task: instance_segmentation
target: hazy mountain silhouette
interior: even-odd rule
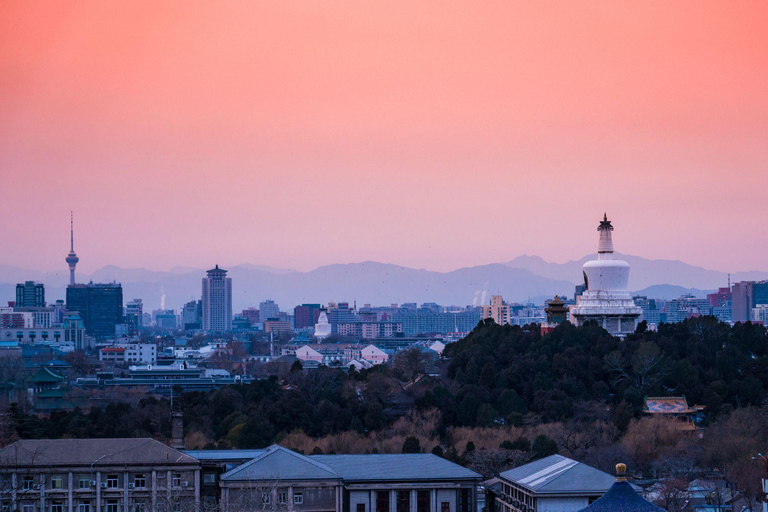
[[[258,304],[265,299],[275,299],[284,311],[300,303],[326,303],[330,301],[345,301],[378,305],[408,302],[434,302],[445,305],[463,305],[488,303],[491,294],[502,294],[507,301],[523,302],[531,298],[537,301],[557,294],[572,298],[574,285],[581,281],[583,262],[595,256],[590,255],[578,260],[561,264],[548,262],[536,256],[522,256],[506,263],[475,266],[448,272],[438,272],[375,262],[328,265],[306,272],[248,264],[226,267],[233,280],[233,304],[235,311]],[[124,301],[142,297],[146,312],[158,308],[164,294],[167,307],[177,309],[190,300],[199,300],[201,293],[201,281],[206,269],[178,267],[168,271],[158,271],[139,268],[124,268],[108,265],[89,275],[78,272],[78,282],[121,282],[124,289]],[[727,284],[727,274],[689,265],[679,261],[653,260],[627,255],[618,255],[632,265],[629,289],[650,297],[673,298],[688,292],[703,297],[708,291]],[[46,283],[46,300],[64,299],[69,277],[65,266],[60,272],[31,271],[0,264],[0,305],[15,298],[15,284],[28,279]],[[732,281],[768,279],[768,272],[740,272],[732,274]]]

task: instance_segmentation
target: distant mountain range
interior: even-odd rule
[[[274,299],[285,311],[300,303],[326,303],[330,301],[345,301],[378,305],[408,302],[434,302],[446,305],[487,304],[491,294],[502,294],[506,300],[520,302],[530,300],[539,303],[556,294],[572,297],[575,284],[581,282],[581,265],[595,255],[589,255],[579,260],[560,264],[547,262],[536,256],[522,256],[506,263],[483,265],[446,272],[439,272],[374,262],[328,265],[306,272],[247,264],[226,268],[233,279],[233,306],[236,311],[253,306],[266,299]],[[163,297],[167,308],[177,309],[190,300],[199,300],[201,292],[201,278],[205,276],[205,269],[180,267],[167,271],[156,271],[139,268],[122,268],[109,265],[89,275],[78,273],[78,282],[119,282],[123,284],[125,301],[135,298],[143,298],[146,311],[159,308]],[[689,265],[679,261],[651,260],[635,256],[617,255],[631,264],[630,290],[637,290],[639,294],[660,298],[674,298],[686,293],[702,296],[714,289],[727,285],[727,274]],[[69,277],[65,267],[61,272],[47,273],[0,265],[0,304],[15,298],[15,284],[27,280],[42,282],[46,284],[46,297],[49,302],[64,297]],[[732,274],[732,281],[768,279],[768,272],[741,272]]]

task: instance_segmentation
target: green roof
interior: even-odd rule
[[[29,383],[60,383],[65,378],[55,373],[46,367],[41,367],[39,371],[29,379]]]

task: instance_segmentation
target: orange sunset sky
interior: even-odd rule
[[[596,225],[605,210],[614,222],[617,251],[653,258],[674,259],[725,271],[768,269],[768,2],[762,1],[371,1],[98,1],[4,2],[0,8],[0,264],[43,270],[64,269],[69,242],[69,209],[75,210],[75,248],[80,258],[79,271],[89,272],[108,264],[159,269],[250,263],[307,270],[323,264],[373,260],[437,270],[508,260],[522,254],[536,254],[554,262],[576,259],[596,250]]]

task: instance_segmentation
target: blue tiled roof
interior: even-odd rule
[[[638,495],[629,483],[625,481],[615,482],[606,494],[591,505],[578,512],[663,512],[663,509],[655,506]]]
[[[559,494],[563,493],[585,495],[605,493],[615,481],[615,477],[584,464],[560,455],[553,455],[501,473],[500,477],[532,491],[537,494]]]
[[[221,476],[221,481],[239,481],[286,480],[294,481],[299,480],[340,480],[340,476],[327,466],[317,461],[311,460],[307,457],[274,444],[252,460],[232,470],[225,473]]]
[[[404,481],[452,479],[480,479],[482,475],[432,454],[358,454],[356,455],[317,455],[308,457],[330,467],[338,473],[346,482],[359,481],[395,480]]]
[[[237,450],[225,449],[223,450],[180,450],[184,453],[201,461],[245,461],[250,460],[262,454],[265,450],[261,449],[247,450]]]

